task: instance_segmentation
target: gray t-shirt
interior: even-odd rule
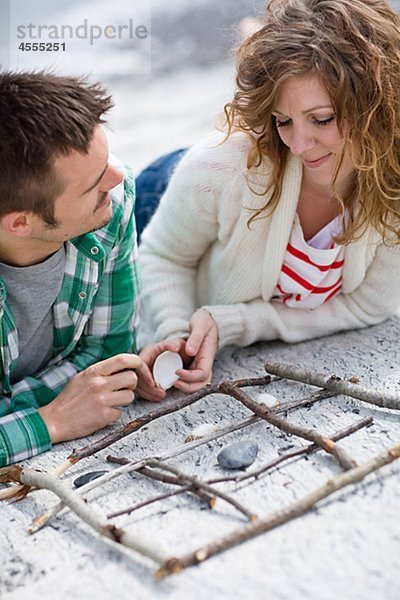
[[[4,282],[7,293],[7,303],[11,310],[15,321],[19,340],[19,356],[11,375],[11,382],[13,383],[35,373],[45,366],[52,357],[54,352],[53,339],[53,326],[52,307],[59,293],[62,283],[65,266],[65,249],[63,245],[58,251],[43,262],[29,267],[15,267],[0,263],[0,275]]]

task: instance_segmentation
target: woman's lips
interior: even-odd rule
[[[303,160],[304,165],[309,168],[316,168],[328,161],[331,156],[331,154],[327,154],[327,155],[313,161],[304,159]]]

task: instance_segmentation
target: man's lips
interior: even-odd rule
[[[109,202],[110,198],[109,194],[107,191],[103,196],[100,201],[97,205],[95,209],[95,211],[105,206]]]
[[[330,153],[326,155],[314,160],[307,160],[303,158],[303,162],[307,167],[312,168],[316,168],[323,164],[330,158],[331,154],[332,153]]]

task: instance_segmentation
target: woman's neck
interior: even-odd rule
[[[306,240],[310,239],[324,227],[341,213],[341,204],[333,195],[332,190],[327,186],[309,186],[303,179],[297,206],[297,211],[303,231]]]

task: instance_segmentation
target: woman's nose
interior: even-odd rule
[[[305,152],[313,148],[316,144],[316,139],[307,128],[297,128],[293,127],[292,134],[289,146],[291,151],[295,155],[301,155]]]

